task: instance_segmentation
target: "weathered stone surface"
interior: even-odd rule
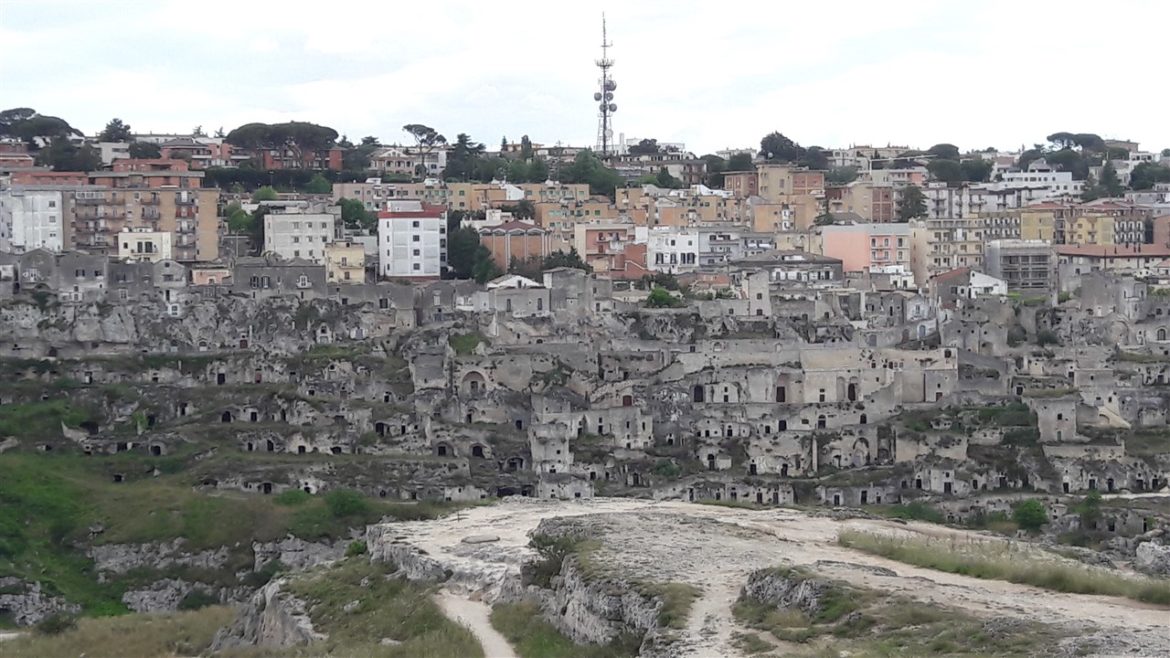
[[[137,568],[164,569],[171,566],[181,566],[205,569],[218,569],[223,567],[228,560],[229,552],[227,547],[191,553],[183,551],[185,540],[178,538],[170,542],[164,542],[144,544],[111,544],[94,546],[89,551],[90,557],[94,560],[99,571],[122,574]]]
[[[254,555],[254,570],[259,571],[271,561],[277,560],[287,568],[293,570],[300,570],[335,561],[344,557],[348,541],[322,542],[312,542],[294,537],[288,537],[274,542],[254,542],[252,546]]]
[[[211,647],[212,652],[237,647],[255,647],[276,648],[308,644],[328,637],[315,630],[307,612],[305,602],[283,590],[287,579],[277,579],[259,589],[230,626],[223,628],[216,634]]]
[[[1134,568],[1147,574],[1163,576],[1170,575],[1170,545],[1161,544],[1149,541],[1139,545],[1136,550],[1134,562]]]
[[[69,603],[63,599],[46,594],[39,583],[28,583],[17,578],[0,578],[0,610],[6,611],[8,617],[18,626],[28,626],[33,625],[48,617],[58,614],[77,614],[80,610],[80,606]]]
[[[476,544],[498,542],[500,537],[497,535],[482,534],[484,535],[473,535],[465,537],[460,541],[466,544]]]
[[[394,529],[384,524],[367,527],[366,541],[371,561],[380,561],[394,564],[398,569],[398,574],[412,581],[424,581],[437,582],[447,580],[452,573],[439,562],[425,555],[418,549],[410,545],[397,542],[394,538]]]
[[[823,598],[833,586],[826,581],[820,579],[799,577],[787,571],[772,569],[764,569],[751,573],[743,589],[743,595],[762,603],[780,608],[796,609],[811,615],[816,613],[821,607]]]
[[[641,634],[657,627],[661,602],[634,590],[629,582],[615,580],[589,578],[581,569],[574,555],[565,559],[559,576],[553,578],[552,590],[537,591],[542,600],[542,607],[546,617],[564,634],[579,643],[607,644],[621,634],[631,632]]]
[[[178,579],[165,579],[152,583],[149,587],[145,588],[127,591],[122,598],[123,603],[134,612],[145,613],[166,612],[176,610],[183,599],[193,588],[192,584]]]

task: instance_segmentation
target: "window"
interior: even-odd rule
[[[412,237],[412,241],[415,242],[420,242],[420,237],[419,235],[415,235],[413,236]]]
[[[420,264],[416,263],[415,262],[412,266],[412,269],[416,271],[420,270],[421,268]]]
[[[420,226],[420,222],[416,220],[414,221],[412,221],[412,228],[419,228]]]
[[[413,252],[413,256],[417,257],[420,256],[421,252],[419,249],[414,249]]]

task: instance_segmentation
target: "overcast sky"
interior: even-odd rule
[[[117,115],[138,131],[180,132],[201,124],[207,132],[255,121],[303,120],[329,125],[353,140],[373,134],[386,143],[406,140],[401,125],[425,122],[449,137],[463,131],[490,146],[527,134],[537,143],[593,144],[596,137],[596,84],[602,10],[607,13],[617,91],[616,132],[683,143],[698,153],[756,144],[765,133],[777,129],[804,145],[901,144],[923,147],[945,140],[966,148],[1017,148],[1059,130],[1138,140],[1146,150],[1170,147],[1170,121],[1167,117],[1170,1],[927,0],[786,2],[654,0],[611,2],[488,1],[274,2],[252,1],[0,0],[0,107],[26,106],[64,118],[90,135]]]

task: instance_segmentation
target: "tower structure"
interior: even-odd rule
[[[614,132],[612,126],[612,115],[617,111],[617,105],[613,102],[616,83],[612,78],[610,71],[614,64],[613,60],[608,57],[608,49],[613,45],[607,40],[606,21],[603,13],[602,30],[602,57],[594,62],[601,72],[599,80],[599,91],[594,93],[594,99],[598,104],[598,131],[596,149],[600,157],[605,158],[612,154]]]

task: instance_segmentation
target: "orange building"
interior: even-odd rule
[[[507,270],[513,258],[522,261],[532,257],[545,258],[551,253],[549,232],[534,224],[518,221],[511,221],[506,223],[479,229],[480,243],[488,248],[492,255],[493,261],[503,270]]]

